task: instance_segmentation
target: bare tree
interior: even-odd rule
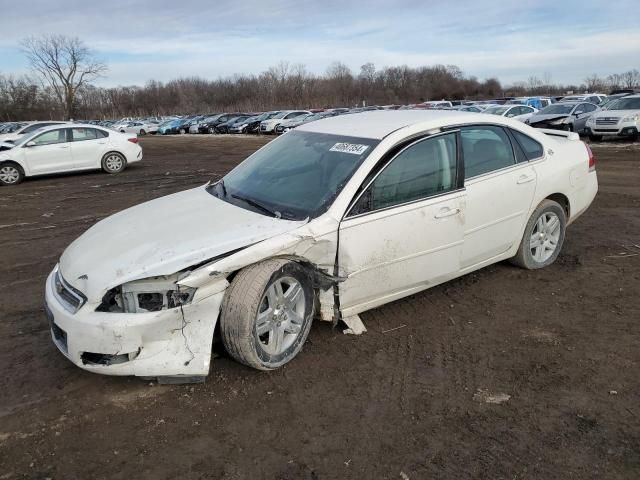
[[[621,74],[621,83],[624,88],[634,88],[640,86],[640,72],[636,69],[632,69]]]
[[[77,91],[106,72],[107,68],[105,64],[97,60],[89,48],[77,37],[68,37],[61,35],[46,35],[39,37],[28,37],[21,42],[22,48],[32,67],[53,90],[64,109],[66,118],[69,119],[73,117],[76,95]]]

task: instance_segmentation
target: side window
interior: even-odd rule
[[[63,143],[67,143],[66,134],[66,129],[58,129],[49,131],[37,136],[32,140],[30,140],[39,146],[52,144]]]
[[[387,165],[363,194],[351,211],[350,216],[390,207],[417,200],[456,189],[456,133],[449,133],[418,141],[403,150]]]
[[[466,179],[484,174],[514,165],[515,161],[513,150],[509,139],[506,133],[501,127],[489,126],[472,126],[461,128],[462,147],[464,156],[465,174]]]
[[[586,112],[591,112],[596,110],[598,106],[591,104],[586,103],[588,104],[583,104],[582,107],[585,113]]]
[[[530,160],[538,159],[544,155],[544,150],[542,145],[538,142],[527,135],[512,129],[511,131],[513,135],[522,149],[527,159]]]
[[[110,135],[109,134],[107,131],[101,130],[96,129],[96,135],[98,139],[101,138],[106,138]]]
[[[97,137],[95,129],[89,128],[73,128],[72,130],[73,140],[74,142],[90,140],[95,140]]]

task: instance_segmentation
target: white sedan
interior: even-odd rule
[[[115,128],[113,128],[121,133],[133,133],[137,135],[142,136],[149,134],[155,134],[158,130],[159,124],[155,122],[130,122],[124,125],[121,125]]]
[[[590,150],[574,133],[536,130],[512,119],[463,111],[377,111],[329,118],[302,125],[260,149],[216,183],[173,194],[131,208],[98,222],[66,249],[45,283],[46,310],[55,344],[66,357],[81,368],[102,374],[158,377],[160,381],[200,381],[208,374],[215,327],[230,355],[243,364],[262,370],[276,369],[292,360],[302,349],[313,319],[343,321],[351,326],[362,327],[357,314],[506,259],[527,270],[552,265],[561,251],[567,226],[585,212],[597,193],[595,162]]]
[[[483,113],[498,115],[509,118],[513,118],[522,122],[530,118],[534,113],[538,112],[538,109],[527,105],[494,105],[496,106],[491,106],[483,110]]]
[[[40,129],[30,135],[25,135],[9,150],[6,143],[0,150],[0,185],[14,185],[19,183],[26,177],[45,174],[95,169],[99,169],[112,174],[121,172],[129,164],[142,160],[142,150],[135,135],[118,133],[95,125],[63,124]]]

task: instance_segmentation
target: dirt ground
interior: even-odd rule
[[[0,188],[0,291],[0,479],[26,478],[83,479],[97,478],[266,479],[638,479],[640,474],[640,148],[616,142],[594,147],[601,190],[592,208],[569,229],[563,252],[554,266],[541,271],[524,271],[503,263],[361,315],[370,332],[360,337],[345,335],[327,323],[314,323],[307,346],[293,363],[271,374],[248,369],[224,357],[214,360],[206,384],[161,386],[133,378],[113,378],[86,373],[68,362],[53,346],[42,306],[44,281],[65,247],[97,220],[137,203],[191,187],[222,175],[265,141],[259,138],[187,137],[144,138],[145,161],[116,176],[95,173],[34,179],[12,188]]]

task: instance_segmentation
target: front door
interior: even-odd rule
[[[28,144],[23,146],[24,150],[26,163],[32,175],[52,173],[74,169],[70,148],[70,143],[67,137],[69,131],[65,127],[45,132],[33,138]]]
[[[426,288],[456,276],[459,269],[463,235],[465,192],[459,186],[457,159],[457,132],[451,132],[418,140],[400,151],[374,178],[356,201],[340,224],[338,260],[340,273],[347,277],[339,286],[341,310],[346,317]]]

